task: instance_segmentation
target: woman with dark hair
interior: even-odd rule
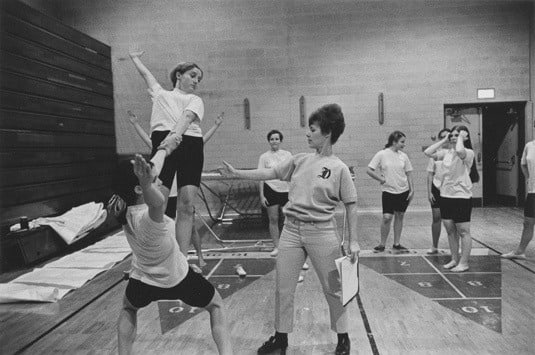
[[[279,230],[279,208],[284,206],[288,200],[288,193],[289,187],[287,182],[276,179],[265,181],[260,181],[259,185],[260,201],[262,206],[266,208],[269,221],[269,232],[274,244],[274,248],[270,255],[274,257],[278,256],[278,247],[280,231]],[[280,149],[280,145],[283,140],[283,136],[281,132],[277,130],[272,130],[266,135],[271,149],[260,156],[258,163],[258,169],[268,169],[273,167],[287,159],[291,158],[291,153],[287,151]]]
[[[339,158],[333,155],[332,148],[346,127],[340,106],[330,103],[311,113],[307,135],[308,145],[316,152],[297,154],[270,169],[236,170],[226,162],[222,173],[227,176],[255,180],[265,180],[278,179],[290,182],[288,202],[283,209],[286,218],[279,244],[279,252],[276,263],[275,320],[275,334],[257,350],[259,354],[267,354],[280,349],[283,354],[288,346],[287,334],[293,330],[294,308],[294,295],[301,267],[308,254],[318,276],[329,306],[331,327],[339,336],[335,354],[349,354],[350,346],[348,332],[348,314],[341,301],[341,287],[339,275],[334,261],[341,256],[340,241],[335,220],[335,210],[340,201],[344,202],[350,231],[345,246],[354,263],[360,248],[357,241],[356,204],[357,196],[349,169]]]
[[[175,237],[174,222],[164,214],[166,199],[162,190],[167,190],[155,176],[151,167],[140,155],[136,155],[133,170],[131,162],[125,161],[120,164],[114,178],[112,187],[116,195],[108,202],[108,212],[121,223],[128,242],[132,250],[132,265],[118,322],[118,349],[120,354],[130,354],[137,330],[137,311],[155,301],[179,299],[193,307],[205,308],[210,314],[212,335],[220,354],[233,354],[222,298],[212,285],[203,277],[189,268],[185,257],[179,249]]]
[[[469,260],[472,244],[470,229],[470,224],[472,205],[472,176],[476,182],[479,178],[475,164],[475,156],[473,151],[469,132],[467,127],[458,125],[453,127],[449,135],[426,149],[424,153],[433,159],[442,161],[443,177],[440,192],[440,208],[442,220],[448,234],[448,239],[452,257],[450,262],[444,265],[444,268],[449,269],[453,272],[463,272],[469,270]],[[448,140],[452,144],[449,150],[439,150]],[[461,254],[459,254],[459,238],[461,238]]]
[[[428,174],[427,181],[428,199],[431,205],[432,211],[432,223],[431,227],[432,235],[432,247],[426,254],[438,254],[438,246],[441,230],[440,199],[440,189],[442,182],[443,174],[442,161],[429,158],[427,169]],[[447,128],[439,130],[438,139],[442,140],[448,136],[451,131]],[[449,142],[447,142],[438,149],[449,149]]]
[[[170,78],[173,85],[173,91],[164,90],[140,59],[143,51],[132,51],[130,56],[138,71],[144,79],[146,83],[153,102],[150,124],[151,128],[152,152],[151,156],[157,173],[167,189],[165,193],[166,201],[175,175],[177,184],[176,225],[176,236],[182,253],[187,254],[191,240],[194,211],[194,203],[200,184],[204,159],[202,134],[200,123],[204,115],[204,105],[202,99],[194,94],[197,86],[203,77],[203,72],[197,64],[189,62],[180,63],[170,72]]]
[[[413,168],[408,156],[403,151],[406,138],[405,134],[399,131],[394,131],[390,135],[384,149],[378,152],[372,159],[368,165],[367,174],[374,179],[380,182],[382,189],[382,202],[383,216],[380,229],[381,235],[381,240],[379,245],[374,248],[374,252],[384,252],[389,233],[392,220],[394,220],[394,239],[393,248],[394,252],[408,252],[408,249],[400,244],[400,240],[402,231],[404,214],[409,204],[413,197],[414,191],[412,175]]]

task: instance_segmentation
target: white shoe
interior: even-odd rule
[[[305,262],[302,267],[302,270],[308,270],[310,267],[307,262]]]
[[[238,264],[234,266],[236,273],[241,277],[245,277],[247,275],[244,269],[241,264]]]
[[[278,255],[279,251],[277,247],[276,246],[270,254],[271,257],[276,257]]]
[[[515,252],[508,252],[510,253],[503,254],[502,253],[501,258],[510,259],[517,259],[524,260],[526,259],[526,255],[524,254],[515,254]]]
[[[426,254],[431,255],[439,254],[439,250],[435,248],[432,248],[428,250],[427,249]]]
[[[303,275],[299,275],[298,282],[299,283],[303,282],[304,280],[304,276]]]

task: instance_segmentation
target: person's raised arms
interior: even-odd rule
[[[224,116],[224,112],[221,112],[217,117],[215,120],[214,124],[206,133],[203,137],[203,142],[206,143],[208,142],[219,127],[222,124]]]
[[[446,135],[443,139],[433,144],[424,150],[424,154],[429,157],[435,159],[438,157],[435,155],[436,151],[446,143],[449,139],[449,135]]]
[[[156,222],[162,222],[165,210],[165,198],[160,190],[159,186],[161,183],[156,177],[150,164],[146,162],[144,158],[140,154],[136,154],[135,159],[132,161],[134,172],[138,179],[143,193],[144,202],[149,206],[149,217]]]
[[[148,147],[152,149],[152,143],[150,138],[140,125],[137,117],[132,111],[128,110],[127,112],[129,121],[132,124],[136,131],[139,136]]]
[[[144,53],[144,51],[136,50],[132,50],[128,53],[135,66],[138,71],[146,83],[148,88],[152,88],[155,84],[159,84],[155,78],[149,70],[142,62],[140,58]]]

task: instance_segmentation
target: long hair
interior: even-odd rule
[[[399,131],[394,131],[389,135],[387,143],[384,148],[388,148],[392,146],[393,144],[398,142],[401,138],[406,137],[406,136],[403,132]]]
[[[456,131],[461,132],[459,131],[464,131],[468,133],[467,137],[468,139],[464,142],[464,146],[469,149],[473,150],[470,133],[467,127],[463,125],[455,125],[451,130],[451,132]],[[478,182],[480,178],[477,169],[475,155],[474,158],[471,168],[470,173],[470,178],[473,183]]]

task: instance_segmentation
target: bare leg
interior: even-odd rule
[[[195,225],[195,221],[193,221],[192,226],[192,241],[198,257],[198,263],[200,267],[205,267],[206,263],[203,258],[202,249],[201,237],[200,236]]]
[[[535,218],[525,217],[524,220],[524,225],[520,243],[516,251],[515,250],[515,254],[525,254],[525,251],[530,241],[532,240],[534,231],[535,222]]]
[[[441,232],[441,220],[440,209],[438,208],[433,208],[432,211],[432,228],[431,226],[432,232],[432,251],[436,250],[438,249],[438,245]]]
[[[461,252],[461,256],[458,263],[456,267],[452,268],[452,271],[456,272],[460,272],[468,270],[469,264],[469,259],[471,251],[472,244],[472,240],[470,232],[470,222],[465,222],[461,223],[456,223],[455,225],[458,232],[457,237],[458,239],[460,236],[462,245]]]
[[[131,354],[132,350],[132,346],[136,335],[137,327],[137,308],[131,305],[125,296],[123,300],[123,307],[120,312],[117,326],[118,334],[118,351],[120,355],[125,354]]]
[[[271,255],[276,257],[278,253],[278,248],[280,235],[279,226],[279,205],[267,206],[267,212],[269,220],[269,232],[274,245],[274,249]]]
[[[388,214],[384,213],[383,216],[380,229],[381,233],[381,241],[380,246],[385,246],[389,234],[391,223],[393,218],[393,214]]]
[[[403,226],[404,213],[402,212],[395,212],[394,223],[393,230],[394,228],[394,245],[399,245]]]
[[[197,193],[198,188],[197,186],[187,185],[178,189],[177,207],[176,228],[176,236],[181,252],[187,257],[189,247],[191,243],[192,230],[193,226],[194,207],[193,203]]]
[[[454,267],[458,264],[459,260],[459,245],[456,227],[455,223],[451,220],[442,220],[448,235],[448,239],[451,255],[451,261],[443,266],[448,269],[450,269]]]
[[[225,311],[223,301],[219,293],[216,291],[211,301],[205,308],[209,312],[210,316],[210,320],[212,335],[218,349],[219,354],[233,354],[232,347],[230,339],[230,334],[228,325],[225,316]]]

